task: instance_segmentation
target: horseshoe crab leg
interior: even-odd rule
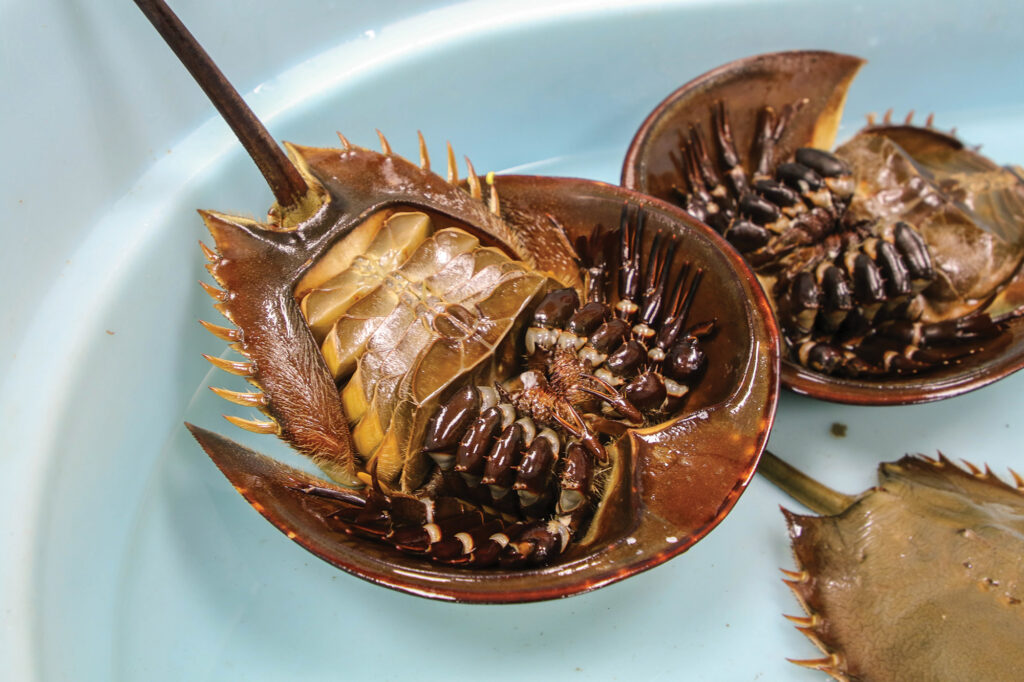
[[[591,374],[584,374],[579,378],[592,381],[597,385],[597,389],[581,385],[576,388],[581,391],[604,401],[617,410],[627,419],[636,423],[643,423],[643,414],[613,387],[599,377]]]
[[[588,426],[576,409],[569,405],[566,409],[573,422],[566,420],[556,413],[552,415],[570,434],[579,439],[586,449],[603,464],[608,461],[607,453],[594,432]]]

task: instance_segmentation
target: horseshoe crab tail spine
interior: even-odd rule
[[[765,449],[758,467],[758,472],[786,493],[805,506],[817,513],[825,515],[835,515],[841,513],[855,501],[855,497],[840,493],[818,482]]]
[[[267,181],[283,213],[299,206],[310,191],[306,182],[252,111],[188,30],[163,0],[135,0],[137,5],[206,94],[236,135]]]

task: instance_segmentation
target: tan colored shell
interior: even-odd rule
[[[808,614],[808,618],[790,618],[826,654],[826,658],[794,662],[824,671],[838,680],[1019,680],[1024,664],[1024,482],[1017,474],[1015,488],[967,463],[967,472],[940,455],[938,460],[911,456],[879,466],[880,485],[864,493],[843,512],[833,516],[800,516],[784,510],[799,570],[786,581]]]

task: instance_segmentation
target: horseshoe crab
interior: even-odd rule
[[[419,165],[395,154],[382,134],[379,154],[341,139],[341,150],[288,146],[288,160],[170,10],[158,0],[136,1],[221,110],[268,180],[277,200],[265,222],[203,211],[215,248],[202,247],[217,286],[202,284],[233,326],[203,325],[243,356],[240,360],[208,357],[217,368],[245,377],[258,391],[213,390],[226,400],[262,411],[263,419],[226,418],[243,429],[277,435],[319,466],[326,478],[303,473],[198,426],[188,428],[239,492],[283,533],[323,559],[369,581],[421,596],[476,602],[526,601],[566,596],[614,582],[679,554],[712,529],[734,504],[753,472],[772,423],[777,395],[777,330],[754,277],[722,239],[674,207],[622,188],[576,179],[478,175],[470,163],[463,183],[449,147],[447,179],[434,174],[421,136]]]
[[[785,341],[783,383],[796,391],[832,401],[867,404],[924,402],[959,394],[996,380],[1024,366],[1024,322],[1021,317],[1024,247],[1024,183],[1019,169],[1001,168],[953,136],[933,128],[931,116],[924,127],[912,125],[912,113],[903,124],[873,122],[832,154],[831,150],[848,89],[863,60],[833,53],[804,51],[761,55],[730,63],[699,77],[674,92],[653,111],[636,134],[624,164],[623,185],[679,204],[724,235],[754,267],[773,304]]]
[[[787,583],[808,616],[788,617],[826,656],[794,663],[822,671],[839,680],[967,679],[1016,680],[1024,663],[1020,642],[1024,640],[1024,479],[1013,471],[1014,487],[966,462],[963,469],[944,457],[907,456],[895,462],[879,465],[879,485],[856,497],[842,495],[805,476],[767,452],[759,470],[790,495],[824,517],[798,515],[784,509],[798,570],[785,572]]]

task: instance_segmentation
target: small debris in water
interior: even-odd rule
[[[838,438],[844,438],[847,434],[847,425],[839,422],[833,422],[830,427],[830,431],[831,435]]]

